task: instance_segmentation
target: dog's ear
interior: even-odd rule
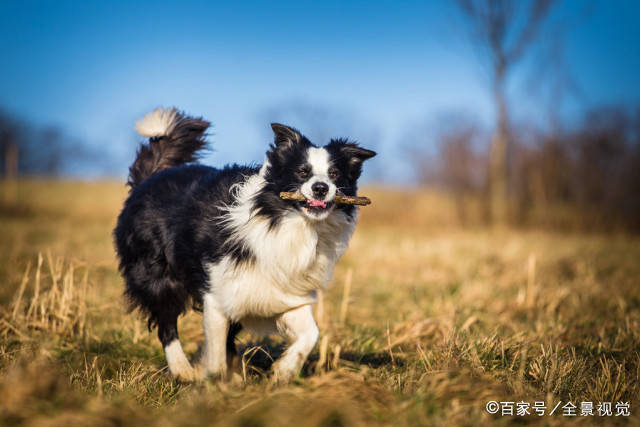
[[[350,164],[362,164],[364,161],[376,156],[377,152],[360,147],[355,144],[351,144],[347,143],[342,147],[342,151],[344,155],[350,159]]]
[[[357,143],[348,142],[342,138],[337,140],[332,140],[330,144],[336,144],[339,148],[341,155],[347,160],[348,174],[351,179],[356,180],[360,177],[362,170],[362,165],[364,161],[373,157],[378,153],[361,147]]]
[[[274,144],[277,149],[285,149],[290,148],[301,141],[303,137],[297,129],[278,123],[271,123],[271,127],[274,133]]]

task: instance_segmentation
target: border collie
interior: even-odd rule
[[[195,163],[199,151],[206,147],[205,132],[210,124],[201,118],[188,117],[178,110],[158,108],[136,123],[136,131],[150,140],[140,146],[128,179],[131,189],[114,231],[120,271],[126,282],[125,294],[131,310],[138,309],[148,320],[149,329],[156,327],[172,376],[181,381],[190,381],[210,376],[225,377],[235,350],[234,337],[243,328],[263,334],[279,333],[291,343],[272,370],[275,382],[287,382],[297,375],[318,338],[318,330],[311,310],[318,290],[323,289],[332,278],[334,266],[347,248],[357,220],[357,207],[332,203],[337,193],[355,196],[363,162],[377,154],[344,139],[333,139],[323,147],[314,145],[296,129],[277,123],[270,124],[275,136],[262,166],[231,165],[218,169]],[[178,337],[177,318],[192,305],[202,307],[204,336],[202,360],[196,368],[192,367],[184,353]],[[299,191],[307,198],[305,202],[283,200],[279,196],[280,191]]]

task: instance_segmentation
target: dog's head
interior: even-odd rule
[[[357,181],[361,174],[363,162],[377,154],[373,151],[362,148],[356,144],[343,139],[332,139],[327,145],[320,147],[313,144],[296,129],[274,122],[271,126],[274,132],[274,142],[267,153],[267,180],[272,184],[274,191],[299,191],[308,199],[303,202],[288,202],[312,220],[325,220],[335,207],[334,200],[337,194],[355,196],[357,191]]]

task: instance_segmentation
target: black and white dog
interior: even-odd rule
[[[178,380],[189,381],[210,375],[226,377],[230,357],[235,353],[234,337],[242,327],[264,334],[279,333],[292,342],[274,367],[274,379],[283,383],[296,376],[317,340],[318,334],[311,307],[319,291],[331,280],[335,264],[346,250],[357,220],[357,207],[332,203],[336,194],[355,195],[363,162],[377,154],[343,139],[334,139],[323,147],[316,146],[294,128],[272,123],[275,138],[261,167],[231,165],[218,169],[193,163],[206,144],[204,139],[209,123],[199,118],[188,117],[175,109],[157,109],[136,123],[137,132],[150,139],[148,144],[142,144],[130,169],[129,182],[131,189],[114,232],[121,272],[126,282],[125,294],[133,309],[138,308],[148,319],[149,328],[158,327],[158,336],[164,348],[170,372]],[[197,369],[192,368],[178,340],[177,319],[192,303],[202,305],[204,341],[202,362]],[[289,201],[279,198],[280,191],[298,191],[306,197],[306,202]]]

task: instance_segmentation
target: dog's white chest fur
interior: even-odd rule
[[[209,276],[209,293],[215,300],[220,310],[233,321],[249,320],[253,318],[270,318],[299,306],[315,302],[316,290],[321,289],[331,280],[335,264],[345,251],[354,229],[356,221],[340,211],[334,211],[324,221],[313,221],[293,210],[282,219],[275,227],[270,229],[268,220],[252,212],[253,202],[252,198],[265,184],[260,174],[249,176],[244,183],[234,189],[237,202],[232,206],[226,207],[225,223],[232,232],[231,239],[244,245],[256,257],[251,261],[236,264],[230,256],[223,257],[219,262],[207,265]]]

